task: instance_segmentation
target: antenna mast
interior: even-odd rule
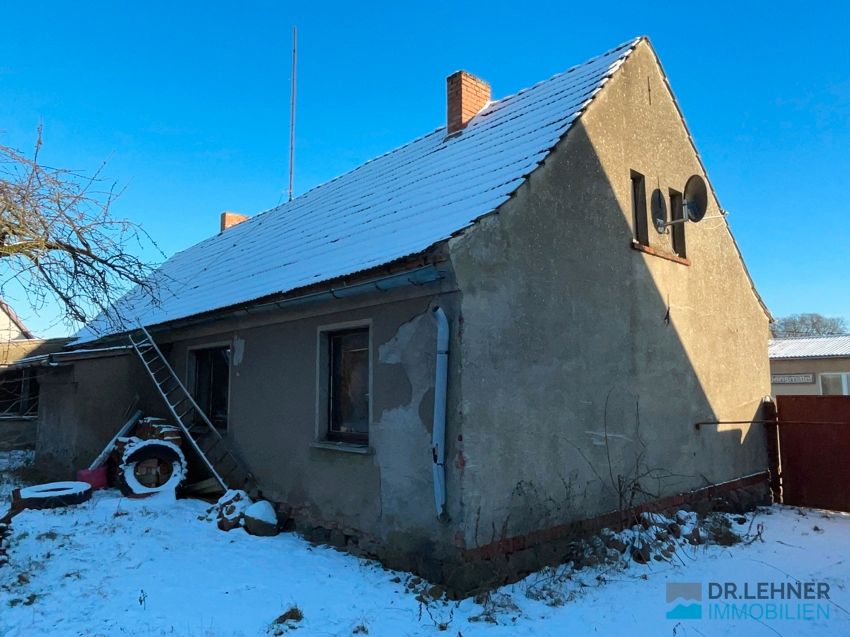
[[[293,195],[294,165],[294,147],[295,125],[296,84],[297,35],[297,27],[293,26],[292,72],[291,75],[291,102],[290,125],[289,165],[289,174],[288,201],[292,201]]]

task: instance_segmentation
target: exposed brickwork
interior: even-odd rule
[[[380,539],[350,528],[342,528],[332,522],[320,520],[303,510],[279,512],[279,518],[289,518],[288,525],[310,541],[335,547],[364,557],[377,559],[389,568],[413,572],[433,583],[443,585],[449,597],[460,598],[475,592],[519,580],[546,565],[557,565],[567,561],[575,539],[595,533],[606,527],[613,528],[631,524],[644,512],[671,512],[686,506],[697,511],[725,510],[744,511],[756,504],[766,504],[770,502],[767,472],[648,502],[624,512],[615,511],[583,521],[543,529],[521,536],[506,538],[477,548],[464,550],[462,533],[455,534],[455,551],[438,552],[426,542],[413,551],[410,545],[384,543]]]
[[[229,211],[221,212],[220,223],[220,231],[223,231],[248,219],[249,216]]]
[[[579,522],[555,526],[537,531],[521,536],[507,538],[462,552],[465,560],[490,559],[499,554],[509,554],[526,548],[576,535],[577,532],[588,532],[608,527],[619,527],[636,518],[643,512],[658,512],[673,509],[703,501],[710,501],[722,494],[749,487],[762,485],[767,488],[769,475],[765,472],[724,483],[709,486],[692,491],[662,498],[646,503],[623,512],[615,511]]]
[[[491,98],[491,89],[489,84],[465,71],[458,71],[447,78],[447,134],[451,135],[463,129],[473,117],[485,107]]]

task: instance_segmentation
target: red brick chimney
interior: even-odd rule
[[[488,83],[465,71],[458,71],[447,77],[447,135],[451,135],[463,129],[471,119],[487,105],[491,97],[491,89]]]
[[[221,212],[220,221],[220,231],[223,231],[248,219],[249,216],[229,211]]]

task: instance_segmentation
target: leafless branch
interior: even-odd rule
[[[67,324],[86,323],[99,314],[106,314],[111,325],[121,318],[106,312],[128,288],[138,286],[143,294],[155,301],[158,295],[151,277],[153,268],[131,253],[133,246],[156,245],[141,227],[129,221],[114,218],[109,209],[120,193],[114,184],[104,185],[103,165],[90,176],[76,171],[45,166],[39,160],[42,137],[40,128],[32,158],[0,144],[0,293],[14,280],[24,289],[32,310],[38,311],[51,299],[60,303]]]

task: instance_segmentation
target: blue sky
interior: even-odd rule
[[[462,67],[490,81],[495,97],[508,95],[642,33],[649,36],[658,52],[760,292],[775,315],[811,311],[850,318],[850,57],[845,50],[850,32],[850,3],[745,3],[523,3],[287,3],[164,2],[8,3],[4,8],[4,32],[0,44],[0,142],[30,149],[40,122],[44,124],[44,162],[91,172],[108,159],[106,174],[126,188],[113,211],[142,224],[167,256],[216,232],[223,209],[253,214],[278,204],[286,189],[291,29],[297,23],[299,39],[296,194],[441,125],[445,116],[445,76]],[[10,298],[36,333],[62,334],[49,307],[38,315]]]

